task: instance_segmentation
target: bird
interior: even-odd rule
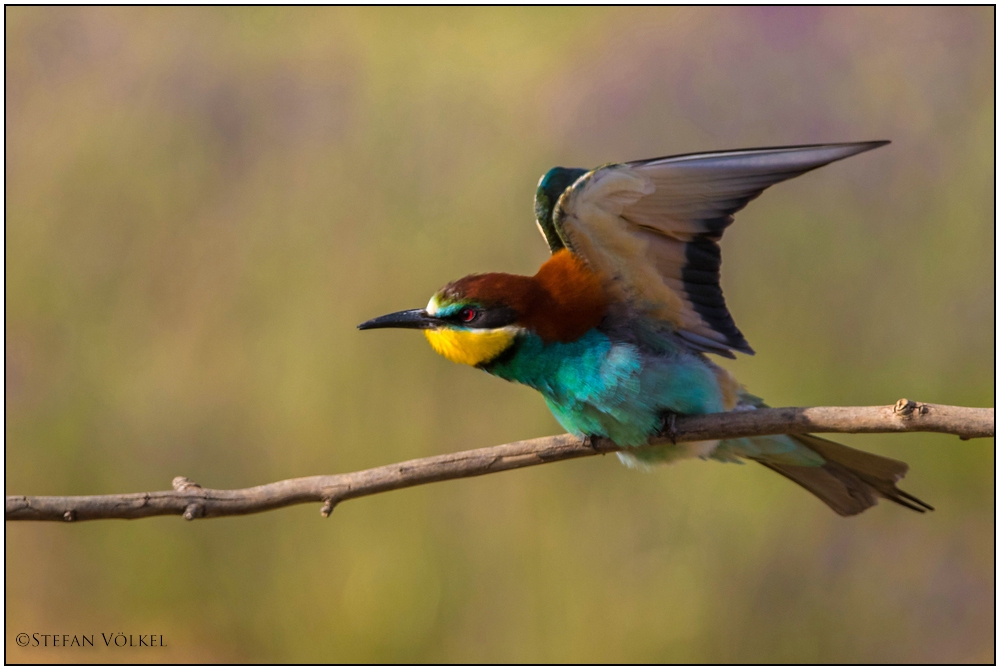
[[[555,167],[541,176],[535,196],[534,218],[552,254],[533,276],[495,272],[465,276],[436,291],[425,308],[395,312],[361,323],[358,329],[401,328],[422,330],[433,349],[444,357],[539,391],[558,423],[581,439],[606,438],[621,448],[619,458],[628,466],[645,469],[686,458],[732,462],[755,461],[802,486],[841,516],[852,516],[874,506],[881,497],[920,513],[934,508],[895,486],[908,470],[908,464],[805,433],[680,443],[649,440],[670,430],[676,417],[768,407],[708,355],[735,358],[734,352],[755,353],[727,310],[720,284],[720,240],[737,213],[770,186],[836,161],[887,145],[888,140],[715,151],[608,164],[592,169]]]

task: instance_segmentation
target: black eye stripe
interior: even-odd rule
[[[460,325],[480,329],[500,328],[512,324],[516,320],[517,316],[513,309],[506,306],[500,306],[485,308],[471,305],[462,308],[446,319]],[[466,320],[467,313],[470,309],[475,311],[473,318]]]

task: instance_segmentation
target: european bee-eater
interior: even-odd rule
[[[888,143],[871,142],[751,149],[682,155],[602,166],[593,170],[555,167],[540,179],[535,199],[535,218],[552,254],[533,277],[498,273],[470,275],[446,285],[431,298],[426,308],[398,312],[364,322],[359,329],[408,328],[422,329],[433,348],[444,357],[539,390],[562,427],[578,436],[602,436],[627,449],[618,455],[627,465],[642,466],[693,457],[729,462],[751,459],[795,481],[842,515],[854,515],[874,505],[880,496],[919,512],[933,508],[895,486],[909,468],[905,463],[856,450],[812,435],[781,435],[677,444],[648,445],[649,439],[663,431],[667,417],[766,407],[705,354],[734,358],[733,351],[754,354],[727,310],[720,285],[720,239],[736,213],[769,186],[828,164]]]

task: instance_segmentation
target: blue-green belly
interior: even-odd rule
[[[652,353],[642,351],[632,343],[615,342],[595,328],[578,340],[570,343],[545,343],[535,334],[525,334],[515,354],[487,368],[494,375],[531,386],[542,394],[555,417],[566,430],[579,436],[590,435],[607,437],[620,446],[640,446],[661,429],[663,413],[696,414],[723,411],[722,395],[716,375],[709,362],[700,355],[680,350]]]

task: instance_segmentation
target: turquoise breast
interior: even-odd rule
[[[662,413],[696,414],[723,411],[723,402],[717,379],[710,363],[700,355],[673,349],[652,352],[641,350],[636,344],[614,341],[599,329],[592,329],[581,338],[571,343],[546,343],[532,332],[521,335],[512,355],[506,355],[484,369],[496,376],[530,386],[542,394],[555,417],[566,430],[581,437],[587,435],[607,437],[620,446],[640,446],[661,429]]]

